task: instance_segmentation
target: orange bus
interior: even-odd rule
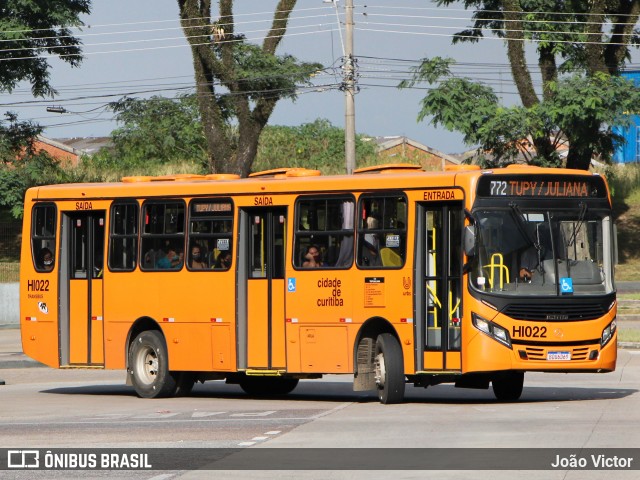
[[[615,369],[617,344],[614,266],[616,244],[609,192],[604,177],[582,171],[515,166],[490,171],[467,165],[443,172],[425,172],[412,165],[397,164],[358,169],[352,176],[321,176],[319,171],[296,168],[272,170],[241,179],[234,175],[127,177],[116,183],[52,185],[28,189],[25,200],[20,289],[22,342],[24,353],[53,368],[127,369],[127,381],[141,398],[187,395],[196,381],[225,380],[254,395],[289,393],[301,379],[319,378],[324,374],[353,374],[355,391],[377,391],[381,403],[402,402],[406,383],[424,387],[450,382],[460,387],[492,389],[499,401],[515,401],[522,395],[524,372],[607,372]]]

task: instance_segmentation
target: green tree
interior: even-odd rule
[[[31,122],[20,122],[14,113],[6,113],[4,121],[0,121],[0,207],[9,210],[14,217],[18,218],[22,217],[24,194],[29,187],[51,183],[58,183],[64,175],[57,162],[44,152],[35,152],[33,148],[33,139],[42,131],[41,127]]]
[[[559,140],[566,139],[569,145],[566,167],[588,169],[594,153],[609,160],[615,136],[610,129],[612,123],[621,121],[620,105],[629,105],[636,101],[637,93],[631,83],[621,81],[617,76],[629,57],[629,48],[636,43],[637,37],[634,31],[640,12],[640,0],[604,0],[565,2],[558,0],[464,0],[465,8],[474,9],[472,27],[457,34],[453,42],[478,41],[486,31],[506,40],[508,58],[523,107],[506,108],[495,105],[491,114],[485,107],[484,129],[495,128],[494,143],[488,142],[491,132],[476,135],[468,124],[461,125],[462,119],[450,125],[435,119],[450,129],[461,129],[469,140],[474,139],[483,148],[497,151],[503,161],[513,155],[515,146],[526,137],[515,138],[509,126],[516,127],[518,134],[528,132],[539,163],[558,164],[556,149]],[[406,87],[421,81],[435,83],[439,105],[454,109],[453,102],[446,103],[447,89],[455,85],[448,70],[442,68],[442,59],[425,59],[411,80],[400,85]],[[527,42],[535,42],[542,87],[539,93],[534,86],[535,81],[526,61],[525,46]],[[421,118],[430,115],[429,105],[436,103],[430,91],[423,102]],[[598,101],[598,95],[615,92],[615,101]],[[455,0],[439,0],[438,5],[451,5]],[[469,94],[454,88],[452,96]],[[570,89],[580,87],[580,96]],[[464,79],[467,86],[474,82]],[[484,96],[488,88],[481,89]]]
[[[115,148],[115,155],[123,165],[136,166],[149,162],[155,164],[188,160],[206,164],[206,142],[199,119],[198,104],[194,95],[183,95],[174,100],[157,96],[146,99],[127,98],[110,104],[110,109],[116,113],[116,120],[123,125],[111,132]]]
[[[33,96],[52,96],[56,93],[50,82],[50,64],[45,55],[59,56],[61,60],[76,68],[81,62],[81,41],[72,34],[71,28],[81,26],[80,15],[89,13],[91,0],[2,0],[0,4],[0,91],[12,92],[20,82],[26,81],[30,83]],[[31,122],[20,122],[14,113],[7,112],[5,121],[0,121],[0,206],[9,209],[16,218],[22,215],[24,192],[31,186],[64,181],[64,174],[57,163],[46,154],[33,152],[33,140],[43,129]]]
[[[316,121],[298,126],[267,126],[260,138],[258,151],[253,170],[258,171],[284,167],[298,167],[321,170],[325,174],[333,174],[344,173],[345,134],[343,129],[333,126],[327,119],[317,119]],[[374,142],[368,141],[362,135],[356,137],[356,152],[361,166],[376,163],[377,157]]]
[[[55,55],[72,66],[78,66],[82,59],[79,39],[72,35],[71,27],[81,26],[80,15],[89,13],[91,0],[5,0],[0,3],[0,76],[0,89],[10,92],[23,80],[31,82],[33,96],[52,96],[55,92],[49,81],[49,61],[41,56],[42,54]]]
[[[235,32],[233,0],[218,0],[218,15],[214,14],[211,0],[178,0],[182,28],[191,47],[194,64],[197,97],[209,158],[209,171],[223,173],[235,173],[245,176],[250,172],[257,151],[260,134],[268,121],[278,100],[285,98],[295,98],[297,86],[306,82],[322,65],[300,62],[290,55],[276,55],[276,50],[286,32],[288,20],[297,0],[280,0],[275,9],[272,25],[261,46],[248,43],[244,36]],[[231,124],[232,118],[237,124]]]

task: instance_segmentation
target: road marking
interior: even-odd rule
[[[193,419],[194,418],[200,418],[218,415],[223,414],[228,412],[195,412],[191,415]]]
[[[230,417],[264,417],[276,413],[276,411],[266,411],[262,412],[255,412],[239,413],[231,414]]]
[[[335,407],[334,408],[309,417],[311,419],[317,419],[337,412],[354,404],[356,402],[346,402],[344,403],[339,405]]]
[[[264,433],[266,434],[264,435],[276,435],[282,432],[280,431],[269,431]]]
[[[265,440],[270,437],[262,436],[252,437],[252,441],[261,441]]]
[[[151,413],[143,415],[137,415],[131,418],[138,419],[151,419],[168,418],[176,416],[180,414],[180,412],[169,413],[161,412],[154,412],[156,413]]]
[[[238,446],[251,446],[256,444],[258,442],[242,442],[238,443]]]

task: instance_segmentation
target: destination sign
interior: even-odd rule
[[[598,176],[589,177],[570,175],[519,175],[515,176],[491,175],[486,175],[479,178],[477,193],[479,197],[532,197],[555,198],[606,198],[607,192],[603,178]]]
[[[193,205],[193,213],[209,213],[228,212],[232,212],[232,204],[229,202],[213,202],[209,203],[197,203]]]

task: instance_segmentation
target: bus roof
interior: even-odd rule
[[[482,175],[521,174],[570,175],[591,176],[595,174],[586,171],[526,166],[512,166],[498,169],[480,170],[474,165],[445,172],[425,171],[401,163],[362,168],[355,175],[340,175],[322,176],[319,171],[299,168],[277,169],[257,173],[248,178],[241,178],[234,174],[213,174],[207,175],[185,174],[153,176],[124,177],[121,182],[99,183],[59,184],[31,188],[27,197],[36,200],[132,198],[163,196],[240,195],[260,195],[295,192],[300,193],[383,190],[399,190],[441,187],[445,188],[465,184]],[[462,183],[458,177],[467,177]]]

